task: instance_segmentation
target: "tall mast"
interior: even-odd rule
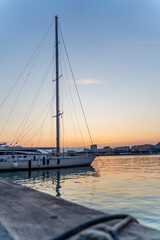
[[[57,151],[56,153],[58,157],[60,154],[60,135],[59,130],[60,132],[59,119],[60,114],[59,107],[59,58],[58,43],[59,45],[58,38],[58,16],[55,16],[55,40],[56,56],[56,132],[57,130],[56,135],[56,145]]]

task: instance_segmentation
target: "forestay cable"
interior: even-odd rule
[[[77,122],[79,131],[84,145],[86,148],[86,146],[83,136],[80,126],[76,110],[75,105],[73,99],[72,92],[71,94],[71,89],[69,84],[67,70],[65,62],[65,58],[64,57],[63,52],[62,50],[62,54],[64,65],[64,67],[66,75],[68,86],[69,92],[71,99],[73,107],[74,113],[75,113],[75,117]]]
[[[75,86],[77,94],[81,108],[84,118],[88,132],[90,139],[90,140],[93,145],[93,142],[89,128],[87,120],[85,114],[81,99],[79,93],[75,78],[73,72],[70,60],[69,61],[69,57],[66,47],[62,33],[60,26],[59,24],[59,27],[62,40],[66,54],[70,69],[71,73]]]

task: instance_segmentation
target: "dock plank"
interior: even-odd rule
[[[2,178],[0,178],[0,239],[13,240],[26,240],[30,239],[35,240],[47,240],[52,239],[73,228],[90,220],[95,219],[99,217],[106,216],[107,214],[96,210],[90,209],[74,203],[31,189]],[[129,224],[127,228],[121,232],[120,237],[125,240],[128,239],[135,239],[156,240],[160,239],[160,232],[133,222],[134,223]],[[138,232],[136,234],[137,238],[135,238],[134,232]],[[2,239],[1,234],[3,237]]]

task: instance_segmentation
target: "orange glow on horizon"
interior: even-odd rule
[[[104,124],[100,124],[97,128],[93,129],[93,124],[91,127],[91,132],[93,143],[98,145],[98,148],[102,148],[105,146],[115,147],[118,146],[129,146],[143,144],[155,144],[159,142],[159,135],[158,131],[149,132],[145,129],[135,131],[134,129],[126,129],[129,131],[126,131],[122,128],[118,128],[119,126],[114,127],[114,123],[109,130],[107,127],[105,128]],[[55,129],[52,131],[50,129],[50,123],[41,131],[37,132],[38,126],[30,132],[23,138],[17,142],[17,145],[25,146],[42,147],[55,147],[56,143],[55,133]],[[83,128],[84,130],[81,129],[83,134],[83,139],[81,135],[77,129],[77,136],[74,131],[73,126],[70,126],[65,129],[65,134],[63,138],[63,133],[60,134],[61,142],[60,144],[61,148],[76,148],[81,147],[88,148],[92,144],[88,135],[88,133],[84,127]],[[13,141],[15,133],[15,127],[13,121],[12,124],[4,133],[1,138],[1,142],[14,143],[17,141]],[[52,136],[51,135],[52,132]]]
[[[106,139],[106,141],[103,139],[102,141],[100,138],[96,138],[98,139],[94,141],[93,144],[97,144],[98,148],[102,148],[106,146],[114,147],[121,146],[128,146],[146,144],[155,144],[159,142],[159,138],[155,139],[150,138],[146,139],[141,138],[133,139]],[[33,141],[27,140],[29,141],[23,141],[17,144],[25,147],[55,147],[55,140],[52,144],[50,140],[51,139],[46,138],[41,141],[39,145],[38,143],[37,145],[38,139],[36,139]],[[81,141],[77,143],[76,141],[75,143],[75,139],[71,139],[68,143],[63,145],[62,141],[60,147],[63,148],[78,148],[82,147],[85,148],[89,148],[92,144],[89,140],[84,142],[86,143],[85,144]],[[10,142],[5,140],[3,141],[0,142]]]

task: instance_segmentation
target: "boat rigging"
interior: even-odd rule
[[[62,75],[59,74],[59,41],[58,26],[59,28],[58,21],[58,16],[55,16],[55,56],[56,78],[55,80],[56,84],[56,142],[56,153],[52,152],[53,153],[42,153],[35,147],[33,152],[32,149],[28,149],[20,147],[20,150],[17,146],[9,147],[5,146],[5,151],[0,151],[0,171],[7,170],[29,169],[50,168],[68,167],[79,166],[85,166],[91,164],[95,157],[93,154],[89,155],[84,154],[73,156],[72,157],[66,154],[60,154],[60,116],[62,116],[60,109],[59,85],[59,80]],[[24,120],[21,125],[21,132],[19,127],[19,133],[16,141],[16,145],[22,137],[22,130],[27,129],[25,125],[27,121],[39,94],[41,88],[39,88],[36,96],[33,100],[28,112],[28,115],[25,116]],[[75,85],[76,89],[84,117],[89,134],[90,138],[91,137],[86,119],[78,91],[76,84]],[[69,64],[73,78],[75,84],[75,80],[71,66],[70,62],[69,60]],[[3,102],[4,103],[11,92],[13,88],[13,86],[9,93],[6,97]],[[42,87],[44,83],[45,77],[40,86]],[[34,64],[34,62],[31,66],[31,71]],[[28,79],[30,74],[28,72],[27,79]],[[68,53],[66,52],[68,61]],[[48,75],[48,69],[46,73]],[[64,45],[65,49],[66,51],[66,47]],[[23,90],[23,85],[21,90]],[[91,141],[92,144],[92,138]],[[18,96],[19,97],[20,93]],[[53,101],[53,96],[52,99]]]

